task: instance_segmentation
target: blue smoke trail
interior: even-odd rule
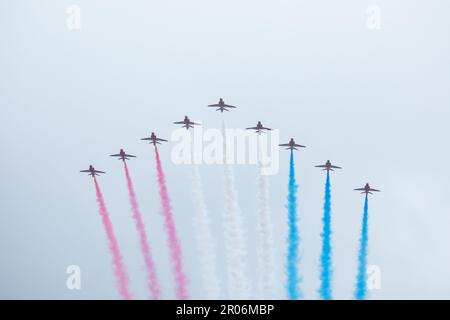
[[[360,300],[365,300],[367,293],[366,282],[367,255],[368,233],[368,196],[366,193],[364,208],[361,233],[360,243],[360,247],[358,259],[358,271],[356,280],[355,299]]]
[[[290,160],[289,182],[288,187],[288,202],[287,206],[288,212],[289,230],[288,243],[287,266],[287,282],[288,298],[292,300],[296,300],[300,298],[300,294],[298,286],[301,280],[297,268],[299,260],[298,253],[298,247],[300,239],[297,227],[297,197],[296,195],[298,187],[295,178],[295,169],[293,153],[291,149]]]
[[[320,298],[324,300],[331,300],[332,298],[331,280],[332,276],[332,271],[331,256],[332,252],[331,243],[331,233],[332,235],[331,226],[331,193],[330,176],[328,171],[327,175],[325,187],[324,210],[323,220],[323,230],[321,234],[322,240],[321,267],[320,280],[321,278],[321,285],[319,290]]]

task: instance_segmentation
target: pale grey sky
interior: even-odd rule
[[[283,141],[291,137],[308,147],[296,154],[301,238],[301,271],[305,299],[317,298],[324,174],[312,166],[329,159],[345,169],[332,175],[334,297],[349,300],[353,292],[363,197],[351,190],[368,182],[383,191],[370,199],[369,263],[380,266],[382,289],[370,292],[370,298],[450,299],[450,206],[446,200],[449,173],[447,169],[449,126],[450,78],[449,1],[441,0],[248,1],[134,1],[102,0],[50,1],[0,0],[0,144],[2,155],[0,162],[0,298],[118,298],[105,236],[97,210],[92,182],[77,171],[91,164],[108,172],[100,180],[136,298],[146,298],[145,275],[129,205],[121,163],[106,156],[122,148],[139,157],[129,163],[166,298],[174,298],[166,242],[159,210],[153,151],[139,139],[154,131],[167,138],[185,113],[208,128],[220,128],[224,116],[229,127],[239,128],[254,125],[257,120],[279,130]],[[171,144],[160,146],[193,298],[203,297],[193,232],[190,167],[170,163]],[[270,201],[276,245],[277,278],[280,289],[284,286],[288,152],[281,152],[280,173],[270,178]],[[216,238],[221,278],[225,275],[223,256],[224,245],[221,218],[224,203],[221,166],[200,166],[205,194]],[[248,236],[250,268],[255,269],[256,166],[235,167],[237,190]],[[67,290],[65,268],[74,263],[82,269],[82,291]],[[66,7],[75,4],[81,8],[81,31],[70,31],[66,25]],[[366,25],[366,8],[377,4],[381,10],[381,30],[369,30]],[[240,108],[223,116],[204,107],[221,97]]]

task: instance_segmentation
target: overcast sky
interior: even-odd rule
[[[450,86],[449,2],[444,0],[242,1],[152,1],[84,0],[0,1],[0,191],[0,298],[61,298],[65,299],[118,298],[105,235],[98,212],[92,180],[78,171],[92,164],[108,173],[99,179],[129,274],[132,291],[137,298],[147,298],[143,263],[131,214],[122,165],[108,156],[122,148],[139,157],[129,163],[162,285],[164,298],[174,298],[167,248],[156,185],[154,151],[139,139],[154,131],[168,139],[176,127],[171,123],[187,116],[203,122],[203,127],[220,129],[223,117],[230,129],[252,126],[259,120],[269,127],[279,129],[282,141],[292,137],[308,147],[295,154],[299,195],[302,288],[305,299],[317,299],[321,222],[325,174],[312,166],[329,160],[345,169],[332,174],[333,288],[336,298],[351,299],[355,282],[357,252],[364,197],[351,190],[368,182],[383,191],[369,199],[369,263],[381,269],[381,289],[368,293],[373,299],[424,298],[450,299],[450,206],[448,202]],[[161,145],[160,149],[193,298],[204,297],[192,222],[193,207],[189,166],[173,164],[170,157],[172,144]],[[270,202],[275,238],[278,289],[283,292],[287,226],[286,202],[289,153],[280,151],[280,172],[270,177]],[[202,165],[200,169],[217,248],[219,271],[224,284],[224,245],[222,215],[224,207],[223,168],[218,165]],[[245,218],[250,270],[255,269],[256,166],[238,165],[235,170],[239,202]],[[81,290],[66,289],[66,267],[75,264],[81,267]],[[68,28],[66,8],[75,3],[81,10],[81,30]],[[368,28],[366,11],[369,5],[377,5],[381,15],[380,29]],[[205,107],[221,98],[240,108],[222,115]]]

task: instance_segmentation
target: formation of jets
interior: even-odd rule
[[[218,103],[208,105],[208,107],[216,108],[216,111],[220,111],[222,113],[238,107],[226,104],[222,98],[220,98]],[[185,116],[183,121],[172,122],[175,124],[181,124],[187,131],[190,128],[194,128],[194,125],[200,125],[200,123],[190,121],[189,117]],[[286,150],[299,150],[296,148],[305,148],[304,145],[297,144],[292,137],[289,142],[284,144],[279,144],[280,147],[286,147]],[[246,130],[255,130],[255,133],[261,134],[272,129],[262,125],[261,121],[258,121],[256,126],[246,128]],[[149,141],[151,145],[161,144],[161,142],[166,142],[169,140],[162,139],[157,137],[153,131],[150,137],[143,138],[140,140]],[[136,156],[128,154],[121,148],[119,153],[110,155],[112,157],[116,157],[120,160],[124,161],[130,158],[135,158]],[[343,169],[341,167],[330,164],[332,163],[328,159],[324,165],[316,165],[317,168],[323,168],[323,171],[334,171],[334,169]],[[365,183],[367,184],[362,188],[353,189],[356,191],[362,191],[361,194],[373,194],[373,192],[379,192],[381,191],[370,187],[369,183]],[[97,170],[90,164],[89,169],[80,171],[80,172],[87,173],[91,176],[94,177],[100,174],[104,174],[105,172]]]

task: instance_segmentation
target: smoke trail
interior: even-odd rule
[[[233,171],[227,161],[225,122],[222,123],[223,145],[224,179],[226,199],[226,209],[224,213],[224,229],[226,245],[226,256],[228,287],[228,294],[231,299],[249,299],[249,285],[247,275],[247,270],[246,262],[248,258],[245,243],[245,239],[243,227],[243,218],[238,205],[237,194],[235,188]]]
[[[322,219],[323,223],[323,230],[321,234],[322,240],[321,267],[320,276],[321,284],[319,292],[321,299],[326,300],[332,300],[332,290],[331,285],[332,271],[331,256],[332,252],[331,243],[331,233],[332,235],[331,226],[331,195],[330,176],[328,171],[327,173],[325,188],[324,209],[324,214]]]
[[[175,279],[175,291],[177,299],[184,300],[189,298],[187,290],[187,279],[184,273],[183,268],[181,248],[178,239],[169,197],[164,174],[156,144],[155,145],[155,152],[157,171],[157,176],[162,207],[162,211],[165,221],[165,228],[167,233],[172,262],[173,264],[173,272]]]
[[[356,287],[354,295],[355,295],[355,299],[360,300],[364,300],[367,294],[366,281],[367,255],[368,233],[368,197],[366,193],[364,206],[364,210],[362,222],[361,236],[360,241],[360,246],[358,260],[358,269],[356,281]]]
[[[262,174],[262,164],[259,160],[258,177],[258,211],[257,230],[258,234],[257,251],[258,279],[258,283],[259,299],[268,299],[273,298],[274,294],[275,274],[274,276],[273,239],[272,224],[269,203],[269,182],[267,176]],[[260,149],[259,138],[258,140],[258,149]]]
[[[96,192],[97,201],[99,205],[99,212],[101,216],[104,227],[107,235],[109,247],[113,256],[114,272],[116,276],[118,284],[118,289],[120,294],[123,299],[131,299],[132,297],[129,291],[128,286],[128,281],[125,269],[120,251],[114,232],[112,224],[110,220],[108,211],[105,204],[104,199],[98,183],[94,175],[94,180]]]
[[[137,231],[139,236],[140,242],[141,251],[143,255],[146,267],[147,273],[147,283],[150,294],[150,299],[160,299],[160,289],[153,260],[151,254],[150,245],[149,247],[148,242],[144,224],[142,218],[139,208],[134,188],[128,168],[128,167],[125,161],[123,161],[126,176],[127,184],[133,217],[135,221]]]
[[[295,178],[295,167],[293,153],[291,149],[290,160],[289,180],[288,189],[288,205],[287,203],[289,229],[288,242],[287,265],[287,288],[288,298],[292,300],[296,300],[300,298],[300,293],[299,286],[301,279],[297,267],[299,262],[298,249],[300,239],[297,225],[298,221],[297,212],[297,193],[298,187]]]
[[[200,173],[197,165],[193,163],[192,168],[192,187],[196,209],[196,215],[194,219],[194,223],[197,229],[196,233],[198,245],[200,263],[202,267],[202,278],[204,287],[206,290],[207,299],[219,299],[220,295],[220,287],[216,267],[216,257],[214,249],[213,239],[210,228],[210,220],[203,193]]]

